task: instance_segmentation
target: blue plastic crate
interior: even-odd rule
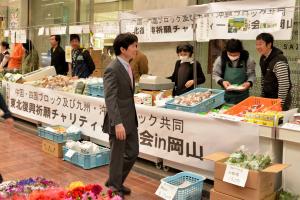
[[[214,89],[200,88],[195,88],[195,89],[180,96],[184,96],[191,93],[200,92],[205,92],[209,90],[211,90],[213,94],[211,97],[205,100],[204,100],[198,104],[193,106],[186,106],[182,105],[174,104],[174,99],[170,100],[171,101],[166,102],[166,108],[170,109],[177,110],[194,113],[204,112],[208,112],[208,111],[221,105],[225,103],[224,97],[225,91],[223,90]]]
[[[71,133],[61,134],[53,132],[46,130],[45,131],[45,127],[38,127],[38,134],[39,136],[49,140],[53,141],[57,143],[63,143],[69,140],[77,141],[81,139],[81,132],[77,132]]]
[[[90,86],[92,85],[88,86],[87,91],[88,92],[86,92],[88,96],[99,97],[104,97],[104,90],[103,86],[98,86],[100,85],[94,86]]]
[[[202,195],[203,185],[203,183],[206,178],[200,175],[190,172],[182,172],[172,176],[170,176],[163,179],[161,181],[175,186],[179,186],[185,182],[186,181],[190,183],[191,184],[186,187],[182,188],[178,188],[177,192],[173,200],[200,200]]]
[[[84,169],[89,169],[98,167],[106,165],[108,165],[110,161],[110,149],[102,147],[99,148],[101,148],[101,152],[96,154],[85,154],[77,152],[75,152],[73,156],[70,158],[65,155],[68,151],[70,149],[64,146],[63,149],[63,158],[64,160],[81,167]]]

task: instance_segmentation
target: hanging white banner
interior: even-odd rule
[[[95,24],[94,24],[92,29],[94,33],[112,34],[118,34],[120,33],[119,28],[119,22],[117,21],[106,21],[102,22],[98,22]]]
[[[295,5],[295,0],[279,0],[275,1],[269,0],[248,0],[244,1],[236,1],[215,3],[205,4],[197,6],[192,6],[179,9],[169,9],[146,11],[134,13],[121,13],[121,32],[131,32],[137,35],[140,42],[161,42],[184,41],[192,41],[196,37],[198,42],[208,41],[212,39],[226,39],[235,38],[243,40],[254,40],[259,33],[264,32],[268,32],[273,34],[276,40],[289,40],[292,34]],[[196,25],[196,34],[192,29]]]
[[[193,41],[193,15],[189,14],[190,15],[183,15],[164,17],[157,17],[142,19],[143,18],[137,19],[131,19],[121,20],[121,32],[129,32],[133,33],[138,36],[140,42],[161,42],[184,41]]]
[[[279,1],[264,1],[265,3],[261,1],[257,1],[239,1],[215,3],[210,4],[209,13],[200,14],[197,20],[197,41],[207,41],[211,39],[226,39],[237,38],[243,40],[254,40],[259,33],[265,32],[272,33],[277,40],[290,40],[292,34],[294,13],[295,0]],[[247,5],[247,10],[245,9],[244,5]]]
[[[140,152],[144,154],[180,163],[187,166],[213,171],[213,163],[203,160],[203,156],[211,153],[220,151],[225,152],[234,152],[239,146],[244,145],[252,152],[257,152],[259,147],[258,126],[241,122],[230,122],[184,112],[152,107],[137,105],[137,112],[139,124],[138,130],[139,136]],[[68,93],[19,84],[13,83],[5,83],[7,91],[7,101],[11,112],[19,115],[28,118],[52,125],[62,125],[67,126],[74,125],[80,128],[84,134],[101,141],[108,141],[108,135],[102,132],[102,127],[104,115],[106,109],[104,99]]]
[[[66,32],[67,26],[59,26],[55,27],[50,27],[50,34],[53,35],[62,35],[66,34]]]
[[[69,26],[69,34],[82,34],[82,29],[83,31],[82,26],[78,25],[75,25],[73,26]]]

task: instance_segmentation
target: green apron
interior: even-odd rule
[[[246,63],[244,61],[243,65],[244,66],[240,68],[230,67],[228,63],[226,65],[224,76],[224,80],[230,82],[230,84],[236,84],[240,85],[247,81],[246,67]],[[242,91],[227,91],[225,92],[225,96],[224,98],[226,103],[231,104],[236,104],[244,100],[249,97],[249,88],[248,90]]]

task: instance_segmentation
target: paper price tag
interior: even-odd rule
[[[69,34],[81,34],[82,33],[83,27],[79,25],[75,25],[73,26],[69,26]]]
[[[11,43],[16,43],[16,30],[12,30],[11,33]]]
[[[72,47],[70,46],[65,46],[65,56],[66,62],[71,63],[72,61]]]
[[[49,28],[45,28],[45,35],[50,35],[50,29]]]
[[[46,28],[43,27],[39,28],[38,35],[39,36],[44,35],[44,31],[45,29]]]
[[[229,115],[225,114],[221,114],[213,113],[209,115],[212,117],[218,119],[231,121],[235,122],[239,122],[243,120],[245,118]]]
[[[156,192],[154,193],[158,196],[166,200],[172,200],[175,196],[177,192],[178,188],[177,186],[172,185],[165,182],[161,182],[161,183],[158,188]]]
[[[75,150],[69,149],[65,154],[66,157],[70,158],[74,157],[72,156],[77,152],[73,151]]]
[[[86,34],[90,33],[90,26],[88,25],[82,25],[82,33]]]
[[[10,31],[8,30],[4,30],[4,37],[9,37],[9,35]]]
[[[19,30],[17,33],[17,41],[15,42],[22,43],[26,43],[27,35],[26,30]]]
[[[282,128],[287,129],[298,131],[300,131],[300,125],[297,124],[287,123],[283,125]]]
[[[223,179],[224,182],[230,183],[234,185],[240,186],[241,187],[245,187],[245,186],[247,179],[249,171],[250,170],[246,169],[231,165],[227,165],[225,173]]]

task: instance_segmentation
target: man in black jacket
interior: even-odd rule
[[[262,73],[262,97],[271,98],[278,98],[282,100],[282,106],[283,110],[288,110],[291,104],[291,91],[292,85],[290,77],[290,70],[289,65],[287,59],[283,54],[281,50],[273,46],[274,39],[272,35],[268,33],[260,33],[256,38],[256,48],[258,52],[261,56],[260,60],[260,64]]]
[[[83,78],[87,78],[92,74],[95,69],[95,65],[90,55],[88,50],[83,48],[80,48],[80,38],[78,34],[71,34],[70,37],[70,42],[72,49],[72,60],[71,67],[70,71],[72,72],[72,76],[74,77]]]
[[[52,35],[50,36],[51,52],[51,66],[54,66],[56,70],[56,73],[60,75],[67,75],[68,69],[68,65],[66,61],[65,60],[65,52],[61,46],[60,45],[61,39],[60,35]]]

